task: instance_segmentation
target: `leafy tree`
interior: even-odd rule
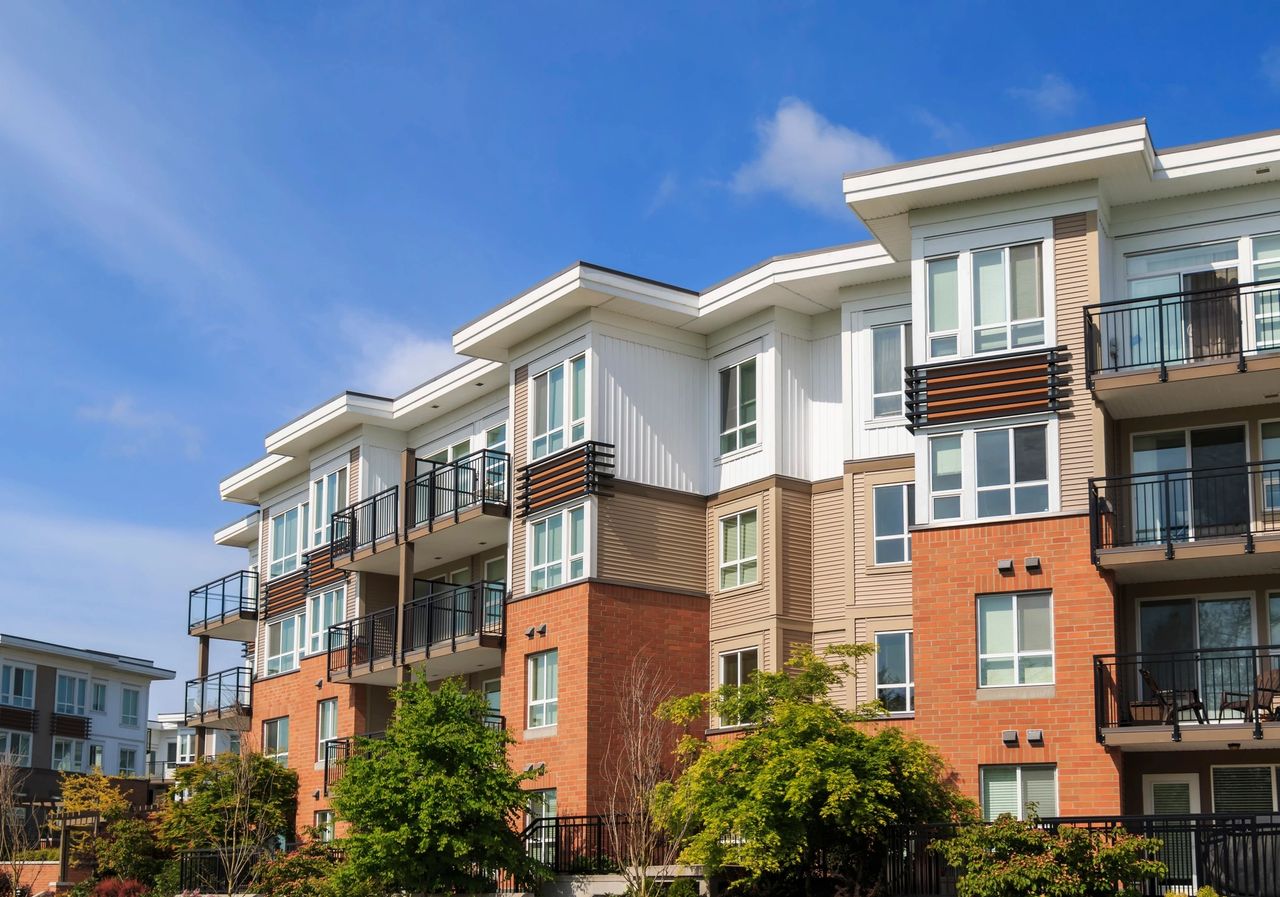
[[[680,861],[704,866],[709,875],[735,870],[737,887],[785,893],[810,892],[820,876],[828,888],[842,884],[851,889],[877,877],[884,828],[890,824],[965,819],[973,812],[972,802],[959,794],[936,751],[892,726],[857,725],[884,715],[882,706],[873,703],[850,711],[837,706],[828,696],[831,686],[856,677],[854,663],[875,651],[870,645],[839,645],[818,654],[803,646],[793,655],[787,672],[757,672],[746,684],[668,701],[661,713],[672,722],[684,723],[710,712],[715,718],[739,720],[749,727],[740,738],[716,747],[688,735],[678,748],[688,765],[676,783],[659,786],[655,799],[657,811],[669,829],[688,831]]]
[[[292,852],[268,857],[257,875],[257,885],[263,897],[353,897],[359,893],[358,889],[338,889],[336,878],[341,862],[341,852],[336,844],[318,840],[313,829],[310,838]]]
[[[1163,863],[1150,857],[1161,848],[1160,840],[1131,835],[1122,829],[1093,830],[1072,826],[1060,826],[1052,830],[1040,827],[1035,821],[1021,822],[1006,814],[990,825],[963,826],[955,837],[935,843],[935,847],[958,872],[956,887],[958,897],[1114,897],[1121,892],[1119,883],[1163,878],[1167,870]]]
[[[123,880],[136,880],[153,887],[168,855],[160,841],[157,825],[150,820],[121,818],[113,821],[107,825],[104,833],[93,842],[92,849],[98,874],[102,876],[113,876]]]
[[[345,880],[375,881],[394,890],[432,893],[493,891],[493,876],[501,869],[519,885],[530,884],[546,876],[527,854],[512,824],[523,810],[528,796],[519,787],[536,774],[511,772],[505,752],[511,737],[504,731],[489,729],[482,720],[487,707],[482,694],[465,689],[460,680],[448,680],[433,691],[423,680],[406,683],[395,691],[396,712],[383,740],[362,742],[349,758],[331,799],[338,817],[350,825],[344,843],[347,859],[342,875]]]
[[[93,821],[86,824],[77,821],[76,825],[67,829],[71,842],[71,851],[78,864],[92,864],[94,860],[94,848],[104,828],[125,818],[131,804],[124,792],[99,769],[86,773],[62,773],[60,777],[61,815]],[[51,821],[50,825],[56,828],[61,824]]]

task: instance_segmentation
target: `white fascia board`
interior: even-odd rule
[[[264,484],[277,478],[284,468],[295,462],[294,458],[287,455],[269,454],[223,479],[219,485],[220,496],[222,500],[247,504],[257,504],[257,497]]]
[[[417,426],[432,416],[429,412],[432,405],[442,404],[447,399],[456,398],[455,393],[468,387],[474,388],[475,382],[485,382],[502,371],[504,364],[500,362],[479,358],[468,359],[462,364],[411,390],[394,401],[390,424],[400,429]],[[464,401],[472,400],[469,395]],[[505,375],[502,379],[505,385]]]
[[[0,633],[0,648],[9,648],[46,656],[66,659],[154,680],[172,680],[177,676],[175,671],[157,667],[149,660],[127,656],[70,647],[12,635]]]
[[[1280,131],[1236,140],[1217,142],[1156,153],[1153,177],[1158,180],[1171,180],[1179,178],[1228,172],[1237,169],[1255,169],[1280,165]]]
[[[297,455],[306,449],[336,436],[338,432],[353,428],[361,423],[390,422],[394,403],[392,399],[347,391],[290,422],[267,436],[265,442],[267,451],[271,453]]]
[[[258,539],[261,511],[255,511],[221,528],[215,532],[213,540],[217,545],[248,548]]]

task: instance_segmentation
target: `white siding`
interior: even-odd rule
[[[361,498],[366,498],[399,483],[400,475],[400,451],[367,444],[362,447],[361,459],[362,467],[360,481]]]
[[[809,352],[812,344],[809,340],[782,332],[779,337],[779,364],[778,417],[780,424],[778,436],[779,455],[778,474],[803,479],[806,475],[809,438],[809,402],[811,379]]]
[[[873,422],[870,404],[870,392],[872,351],[871,328],[883,324],[912,321],[908,296],[900,296],[897,304],[888,305],[889,299],[878,299],[873,307],[846,305],[845,323],[846,331],[845,344],[848,357],[845,368],[848,372],[846,390],[852,434],[852,459],[860,459],[908,454],[914,452],[914,442],[906,426],[886,425]]]
[[[827,337],[813,340],[808,347],[811,369],[809,411],[808,479],[820,480],[841,475],[844,461],[844,441],[842,437],[843,419],[843,393],[841,381],[841,338],[838,333]]]

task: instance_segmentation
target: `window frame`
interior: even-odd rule
[[[26,709],[34,709],[34,695],[37,673],[36,666],[13,661],[8,661],[0,665],[0,705],[16,707]],[[18,678],[14,675],[15,670],[27,674],[22,677],[29,689],[29,694],[19,695],[14,690],[14,684]],[[6,678],[8,683],[7,690],[5,684]]]
[[[759,507],[749,507],[717,517],[717,540],[718,550],[716,583],[718,592],[725,592],[759,585],[761,581],[760,560],[760,519],[761,515]],[[749,515],[754,517],[755,529],[755,541],[753,554],[748,555],[743,552],[743,531],[742,518]],[[733,561],[726,561],[727,525],[731,521],[736,521],[738,537],[737,556]],[[735,572],[735,582],[730,585],[725,585],[725,572],[731,569]],[[743,581],[743,566],[751,565],[753,579]]]
[[[1043,818],[1051,818],[1060,812],[1060,777],[1057,763],[1027,763],[1025,764],[984,764],[979,766],[979,810],[983,819],[987,820],[987,809],[982,799],[985,795],[988,771],[994,769],[1014,769],[1018,795],[1018,808],[1017,819],[1022,822],[1027,816],[1027,798],[1023,773],[1024,769],[1053,769],[1055,813]],[[1036,814],[1039,815],[1039,807]]]
[[[869,363],[865,386],[866,400],[865,423],[874,426],[904,425],[907,415],[906,397],[907,393],[906,369],[912,366],[913,353],[912,326],[911,321],[888,321],[878,324],[867,325],[867,356]],[[877,368],[876,349],[876,332],[897,329],[901,373],[899,388],[893,391],[877,392],[875,382]],[[898,409],[893,413],[877,414],[875,400],[895,395],[899,398]]]
[[[307,549],[328,545],[332,538],[332,515],[346,508],[348,503],[350,481],[348,464],[342,464],[317,476],[313,474],[309,488],[309,505],[315,511],[310,520],[310,530],[306,536]]]
[[[334,697],[317,701],[316,710],[317,752],[316,761],[321,764],[325,759],[328,744],[337,739],[339,726],[338,719],[338,699]],[[331,711],[330,721],[331,725],[331,733],[326,736],[325,727],[326,710]]]
[[[1034,350],[1048,346],[1044,249],[1042,240],[1016,242],[969,251],[971,271],[970,276],[969,330],[971,357],[983,357]],[[977,323],[977,304],[979,299],[977,285],[977,267],[972,263],[975,256],[999,251],[1001,255],[1004,296],[1004,320],[983,325]],[[1037,266],[1040,315],[1029,318],[1014,318],[1013,272],[1012,257],[1013,250],[1033,246]],[[1013,332],[1016,325],[1033,324],[1039,322],[1041,330],[1040,342],[1017,346],[1013,346]],[[1006,345],[997,349],[977,350],[978,331],[991,331],[1003,327]]]
[[[716,402],[717,458],[732,457],[753,449],[762,444],[761,424],[762,386],[761,367],[761,357],[754,353],[746,357],[718,367],[715,382]],[[745,405],[742,386],[745,381],[743,369],[750,364],[752,370],[753,397],[750,401],[752,417],[748,422],[743,420]],[[726,373],[732,382],[733,394],[736,398],[733,413],[734,423],[726,428],[724,423],[727,410]],[[726,437],[733,437],[732,447],[726,447]],[[751,441],[745,441],[745,432],[751,430]]]
[[[284,766],[288,766],[290,731],[290,717],[286,715],[265,720],[262,724],[262,751],[263,755],[275,760]],[[284,750],[280,752],[281,732],[283,732],[283,744]],[[273,738],[268,737],[269,732],[273,734]],[[272,751],[271,747],[277,749]]]
[[[324,809],[313,812],[313,827],[319,834],[318,840],[323,843],[328,843],[334,841],[336,836],[336,820],[334,811],[330,809]]]
[[[528,400],[528,426],[529,459],[535,461],[555,454],[588,440],[588,419],[590,415],[590,364],[588,360],[588,352],[585,348],[529,377]],[[553,373],[558,371],[563,385],[558,423],[553,420],[550,385]],[[581,367],[581,387],[574,374]],[[546,409],[538,408],[545,395]],[[575,407],[581,405],[581,415],[575,415]],[[546,386],[539,386],[539,381],[545,379]],[[537,429],[545,423],[546,430]]]
[[[50,765],[52,769],[59,771],[82,772],[86,771],[85,765],[87,758],[86,740],[58,736],[53,738],[50,757]],[[73,748],[73,765],[59,765],[58,753],[60,747],[64,749],[68,747]],[[78,760],[74,758],[78,753]]]
[[[310,501],[302,500],[280,512],[271,516],[268,531],[269,552],[268,579],[273,579],[293,573],[302,568],[302,559],[307,547],[306,543],[310,534]],[[297,536],[291,550],[287,551],[283,541],[277,537],[277,521],[284,521],[291,514],[296,515],[296,530]],[[282,527],[287,533],[287,521]]]
[[[329,634],[331,625],[338,625],[346,622],[346,587],[345,583],[314,591],[307,595],[306,613],[305,654],[311,656],[326,653],[330,648],[341,647],[341,643],[329,644]],[[337,611],[336,618],[330,623],[326,623],[327,599],[337,596]],[[321,628],[316,628],[317,618]]]
[[[55,683],[55,693],[54,712],[63,715],[86,716],[89,677],[76,672],[57,671]],[[64,680],[76,683],[72,686],[73,694],[71,703],[64,702],[62,695],[62,688]]]
[[[1032,422],[1024,424],[1014,424],[991,427],[977,427],[973,429],[974,458],[973,497],[974,519],[982,521],[1047,513],[1053,508],[1049,496],[1052,486],[1049,467],[1049,431],[1047,423]],[[1007,483],[983,486],[978,481],[978,444],[981,434],[1004,432],[1006,436],[1006,456],[1009,478]],[[1043,429],[1045,479],[1018,481],[1017,474],[1016,430]],[[1046,489],[1046,507],[1042,510],[1017,512],[1018,489],[1023,488],[1032,488],[1042,486]],[[984,494],[992,494],[1002,490],[1008,493],[1010,510],[1009,514],[981,515],[981,499]]]
[[[976,655],[977,686],[980,690],[1007,688],[1048,687],[1056,685],[1056,625],[1053,592],[1049,590],[1028,590],[1016,592],[988,593],[977,595],[975,603],[976,613],[975,643]],[[1013,651],[985,654],[981,653],[982,609],[983,600],[1011,599],[1011,617],[1013,621]],[[1049,640],[1049,650],[1022,650],[1023,634],[1020,625],[1019,606],[1022,598],[1048,597]],[[1013,660],[1014,682],[1002,684],[983,684],[983,660],[997,660],[1008,659]],[[1022,681],[1023,658],[1049,657],[1049,677],[1047,681],[1037,682]]]
[[[871,556],[872,566],[879,568],[909,566],[912,562],[912,549],[911,527],[915,525],[915,511],[916,507],[914,482],[875,484],[871,485],[871,499],[872,517],[870,530],[872,541],[872,551]],[[878,495],[882,490],[886,492],[890,490],[901,490],[903,529],[901,533],[891,533],[883,535],[879,534]],[[880,560],[879,554],[880,544],[888,542],[900,542],[903,547],[903,560]]]
[[[16,757],[20,760],[13,765],[23,768],[30,768],[32,764],[33,733],[6,729],[2,729],[0,733],[0,755],[11,757]],[[13,747],[16,741],[25,741],[25,753],[14,752]],[[24,757],[26,762],[21,762]]]
[[[120,722],[122,727],[137,728],[140,723],[142,701],[141,700],[141,689],[125,685],[122,689],[122,696]],[[133,695],[134,706],[132,716],[128,714],[128,695]]]
[[[591,543],[592,518],[589,510],[591,502],[583,502],[554,510],[529,521],[526,527],[526,589],[529,594],[540,593],[588,578],[592,572]],[[536,563],[539,532],[550,528],[552,520],[559,518],[559,556],[552,560],[548,549],[544,563]],[[574,552],[574,516],[579,517],[581,522],[582,544],[579,551]],[[551,583],[551,570],[559,567],[559,580]],[[547,536],[547,549],[551,547],[551,538]]]
[[[952,525],[977,522],[984,523],[1030,519],[1059,512],[1061,503],[1060,486],[1061,460],[1059,456],[1059,422],[1056,415],[1036,415],[1023,418],[1007,418],[980,421],[918,435],[916,442],[916,525]],[[1012,430],[1043,426],[1044,430],[1046,479],[1006,485],[1011,491],[1016,486],[1045,485],[1047,493],[1047,510],[978,517],[978,487],[977,450],[978,434],[1001,430]],[[934,446],[939,440],[959,438],[960,482],[959,488],[934,490]],[[937,499],[958,499],[958,516],[939,517],[936,512]],[[982,492],[997,490],[1000,486],[983,486]],[[1010,459],[1010,477],[1014,476],[1015,469]]]
[[[761,661],[762,651],[760,645],[748,645],[737,648],[733,648],[718,652],[717,657],[717,680],[719,688],[731,687],[740,688],[749,681],[750,676],[761,671]],[[735,658],[735,682],[726,682],[726,659]],[[739,720],[722,718],[718,720],[720,728],[728,728],[743,725]],[[749,655],[754,656],[754,668],[744,676],[742,672],[744,668],[743,658]]]
[[[135,776],[139,774],[138,765],[138,748],[134,746],[128,746],[122,745],[118,747],[118,760],[117,771],[122,776]],[[132,754],[132,762],[128,764],[125,763],[125,753]]]
[[[266,638],[263,663],[264,675],[269,676],[280,675],[297,671],[300,667],[303,644],[306,614],[305,609],[301,612],[286,614],[266,623]],[[279,627],[281,632],[280,641],[282,650],[276,654],[271,654],[271,632],[273,627]],[[294,630],[293,646],[289,649],[284,649],[284,631],[285,623],[293,622]],[[292,658],[292,666],[285,667],[277,663],[276,668],[272,670],[272,664],[286,658]]]
[[[880,666],[877,659],[873,664],[873,688],[877,700],[881,700],[880,693],[887,690],[904,690],[906,698],[906,709],[901,711],[887,710],[887,716],[896,718],[914,717],[916,686],[914,679],[914,640],[913,629],[878,630],[872,636],[877,649],[875,658],[879,657],[881,636],[904,636],[906,670],[903,683],[880,683]]]
[[[526,704],[526,730],[550,729],[558,726],[558,647],[533,653],[526,656],[527,699]],[[540,722],[534,725],[535,707],[541,709]],[[540,681],[543,694],[542,698],[535,698],[535,691]],[[554,680],[548,675],[553,665],[555,670]],[[555,693],[550,693],[553,684]],[[537,668],[541,663],[541,671]]]
[[[109,696],[108,687],[108,683],[101,680],[92,680],[90,686],[90,712],[94,713],[103,714],[107,713],[107,708]],[[98,699],[100,691],[102,699],[100,705]]]

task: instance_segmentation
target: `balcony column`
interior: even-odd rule
[[[405,609],[414,598],[414,559],[415,545],[407,537],[411,522],[410,513],[410,495],[413,489],[410,485],[416,474],[416,457],[413,449],[405,449],[401,456],[401,480],[403,492],[398,511],[399,517],[397,524],[402,537],[398,547],[398,576],[397,609],[395,619],[395,651],[403,654]],[[408,680],[407,667],[397,665],[397,680],[402,683]]]
[[[209,670],[210,637],[202,634],[198,637],[197,656],[197,677],[202,679],[208,676]],[[195,728],[196,738],[196,757],[201,758],[206,755],[206,729],[202,726]]]

